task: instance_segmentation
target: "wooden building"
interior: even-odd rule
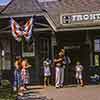
[[[34,81],[39,83],[41,81],[42,71],[41,73],[43,59],[48,56],[53,59],[57,48],[64,47],[68,56],[70,56],[72,62],[71,66],[75,66],[75,63],[78,59],[85,67],[85,77],[89,78],[88,77],[89,66],[96,66],[100,66],[100,37],[99,33],[100,25],[100,14],[99,7],[100,9],[100,4],[98,0],[68,0],[12,0],[9,4],[2,9],[1,7],[0,20],[0,61],[1,69],[4,70],[9,70],[13,69],[13,65],[16,56],[22,56],[31,59],[33,66],[33,79]],[[34,18],[33,35],[33,53],[25,52],[27,53],[24,52],[22,44],[16,41],[13,37],[11,32],[10,23],[10,17],[13,17],[16,21],[20,22],[22,20],[26,20],[26,18],[31,16],[35,17]],[[64,82],[69,83],[73,83],[73,78],[72,67],[66,69],[65,75],[66,81]],[[99,71],[99,67],[98,68]]]

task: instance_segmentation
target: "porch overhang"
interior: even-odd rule
[[[41,11],[35,11],[37,12],[33,12],[21,13],[13,13],[5,14],[7,13],[0,14],[0,18],[4,18],[15,17],[22,17],[35,16],[44,16],[44,13]]]

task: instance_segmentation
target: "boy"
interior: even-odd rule
[[[83,78],[82,74],[83,70],[83,66],[81,65],[79,61],[78,60],[75,67],[76,71],[76,74],[77,84],[80,84],[81,86],[85,85],[83,83]]]

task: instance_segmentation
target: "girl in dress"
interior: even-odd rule
[[[49,87],[51,73],[50,68],[50,62],[46,60],[43,62],[44,72],[44,86],[45,88],[48,84]]]
[[[26,59],[22,61],[22,65],[21,76],[22,82],[23,90],[26,90],[27,89],[26,85],[27,86],[28,83],[29,85],[29,73],[27,69],[28,65],[26,64],[28,64]]]

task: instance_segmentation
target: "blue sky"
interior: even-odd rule
[[[0,5],[4,5],[8,4],[10,0],[0,0]]]

